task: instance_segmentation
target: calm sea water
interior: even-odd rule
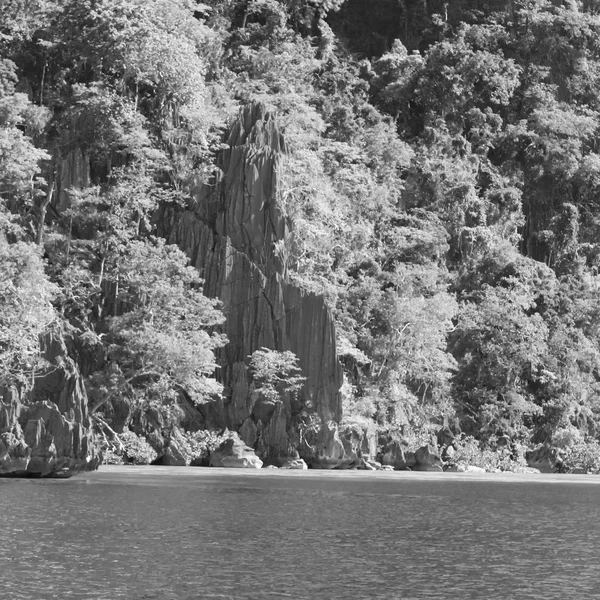
[[[358,472],[287,472],[151,467],[104,467],[101,471],[67,480],[0,480],[0,596],[3,600],[124,599],[164,600],[229,598],[354,599],[577,599],[600,598],[600,480],[595,478],[521,476],[488,478],[475,475],[413,474]]]

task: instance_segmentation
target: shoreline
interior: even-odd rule
[[[103,465],[96,471],[81,473],[66,481],[110,482],[113,478],[126,475],[135,477],[150,476],[154,479],[158,476],[167,479],[173,476],[186,478],[211,479],[235,478],[254,479],[292,479],[362,481],[390,482],[395,481],[476,482],[519,483],[547,483],[600,485],[600,475],[544,473],[468,473],[413,471],[374,471],[352,470],[328,470],[310,469],[306,470],[274,469],[254,469],[207,467],[180,467],[145,465]]]

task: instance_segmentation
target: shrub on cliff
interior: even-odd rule
[[[147,441],[143,438],[131,431],[127,430],[118,436],[123,445],[123,456],[124,462],[139,465],[146,465],[151,463],[157,458],[157,454]]]
[[[201,281],[196,270],[189,266],[187,257],[176,247],[165,244],[162,240],[151,239],[146,241],[132,241],[122,249],[109,277],[118,290],[117,299],[121,313],[108,319],[108,335],[103,339],[112,370],[96,372],[87,380],[88,390],[95,403],[92,412],[99,409],[114,397],[135,397],[136,393],[163,397],[174,389],[184,389],[194,402],[205,401],[209,396],[220,392],[220,387],[214,378],[214,350],[225,343],[224,336],[213,332],[212,328],[222,322],[223,318],[216,301],[206,298],[201,291]]]
[[[43,264],[36,246],[23,242],[10,244],[0,229],[0,386],[18,381],[21,385],[31,383],[37,369],[42,366],[39,341],[40,335],[44,330],[57,316],[50,303],[56,289],[46,278],[43,271]]]
[[[250,364],[256,391],[269,400],[273,402],[280,400],[283,393],[297,393],[301,388],[306,378],[301,373],[297,357],[292,351],[279,351],[263,348],[252,353],[250,360]]]
[[[227,438],[227,434],[221,435],[211,430],[202,430],[195,432],[184,432],[183,435],[190,449],[191,461],[191,466],[208,466],[211,453]]]

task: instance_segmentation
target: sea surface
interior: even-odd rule
[[[251,599],[274,598],[305,599],[516,599],[565,600],[600,599],[600,477],[451,474],[249,470],[154,467],[103,467],[100,471],[64,480],[26,480],[0,479],[0,600],[90,599],[115,600]]]

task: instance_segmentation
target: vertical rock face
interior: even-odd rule
[[[220,354],[220,377],[225,391],[223,400],[208,404],[203,409],[207,427],[227,427],[239,432],[244,442],[257,449],[265,460],[278,464],[295,455],[299,442],[300,412],[313,413],[324,423],[341,420],[341,397],[342,369],[337,357],[334,324],[331,314],[322,297],[305,291],[289,283],[286,277],[286,256],[281,250],[288,228],[277,202],[277,166],[286,145],[273,117],[257,104],[245,109],[231,129],[220,163],[221,175],[215,186],[200,185],[194,190],[196,203],[165,228],[164,233],[187,253],[205,281],[204,291],[208,296],[221,298],[227,319],[223,329],[230,341]],[[267,402],[254,392],[248,367],[250,354],[263,347],[281,351],[290,350],[298,356],[306,382],[297,399],[285,397],[278,403]]]
[[[57,190],[57,199],[56,204],[58,209],[61,213],[69,207],[68,190],[72,188],[81,189],[90,186],[90,169],[89,160],[82,149],[78,147],[73,149],[65,156],[58,159],[57,176],[56,186]]]
[[[99,458],[93,440],[93,434],[87,408],[87,399],[81,376],[75,364],[69,357],[63,337],[58,331],[46,335],[42,341],[43,355],[50,365],[46,373],[37,379],[33,390],[25,395],[13,387],[0,389],[0,476],[30,476],[35,477],[68,476],[74,472],[98,468]]]

